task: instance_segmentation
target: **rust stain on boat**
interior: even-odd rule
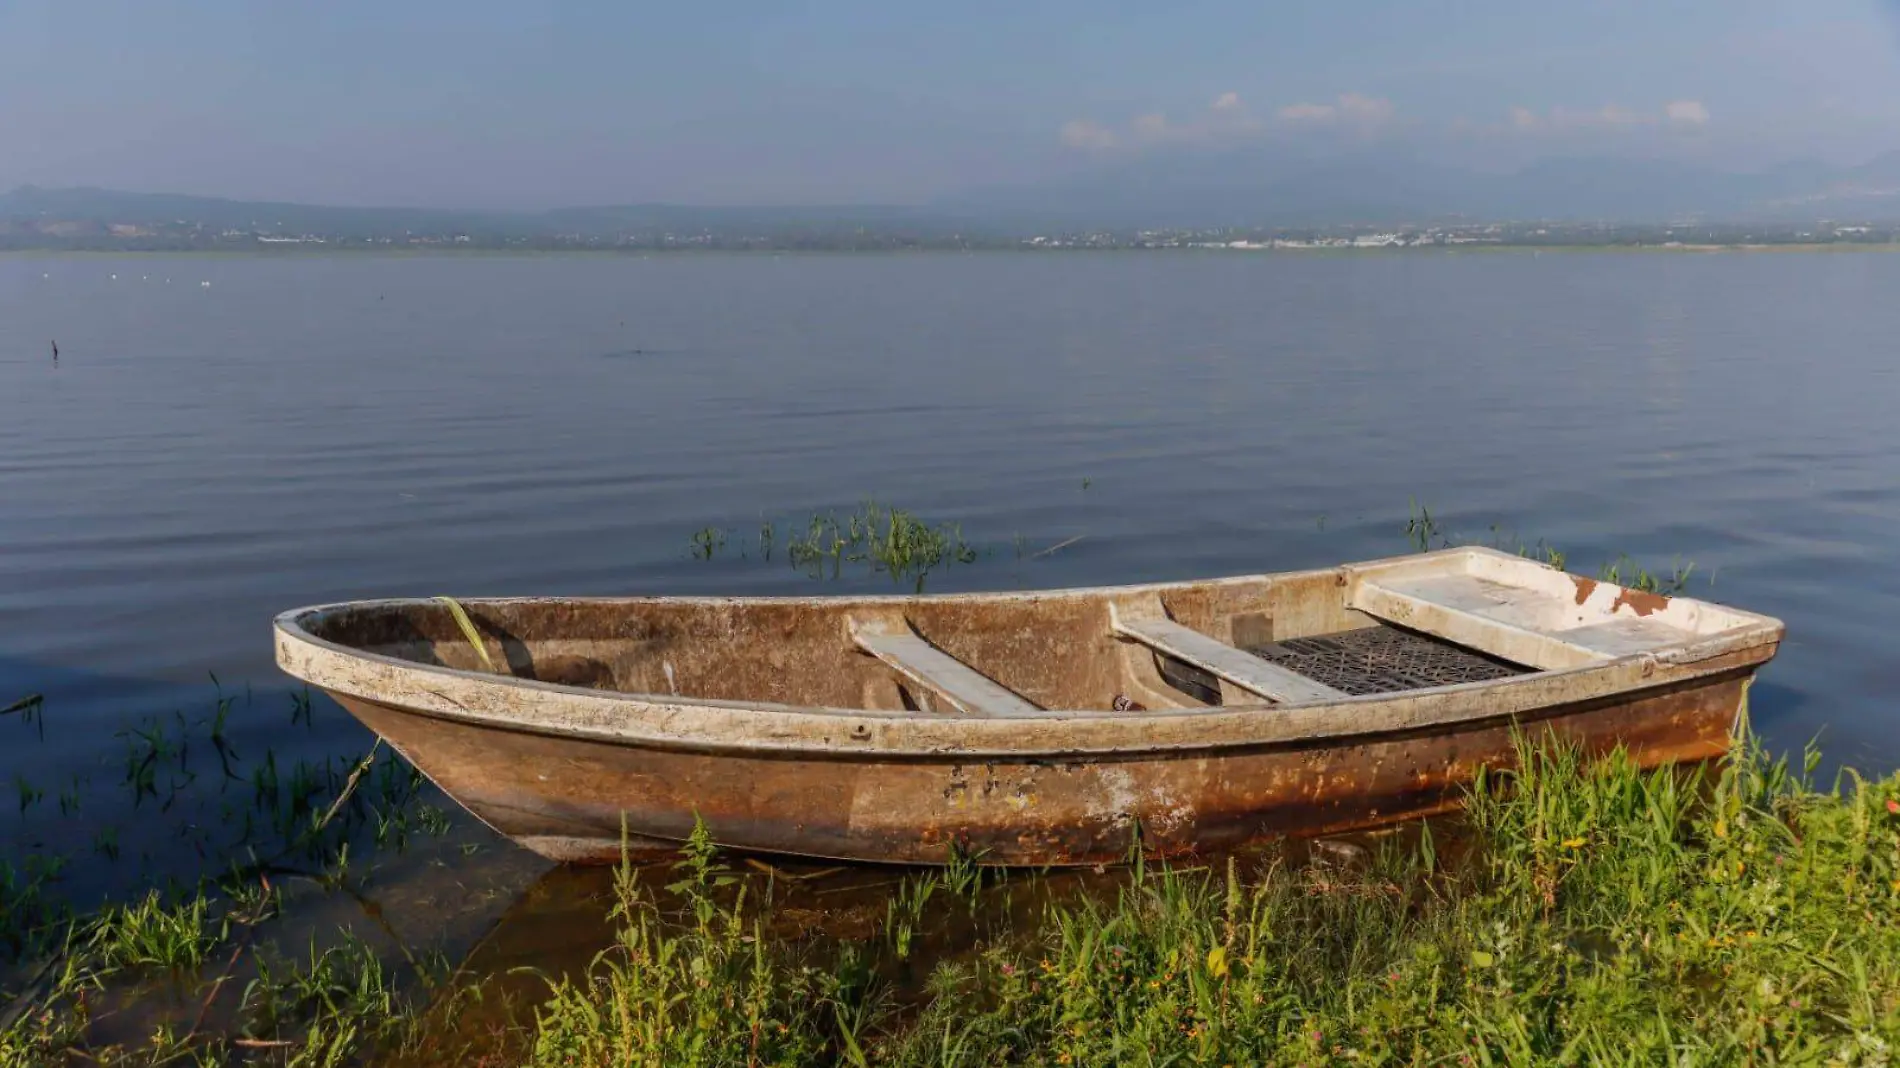
[[[1576,589],[1575,605],[1583,606],[1599,585],[1596,580],[1582,576],[1572,576]]]
[[[1659,594],[1625,588],[1620,593],[1612,605],[1613,612],[1624,607],[1629,607],[1640,617],[1645,617],[1668,608],[1670,604],[1670,598]]]
[[[1611,607],[1574,575],[1575,591],[1543,566],[1480,550],[1452,550],[1336,569],[1169,584],[1034,593],[868,598],[671,598],[471,600],[463,603],[498,671],[491,673],[442,605],[426,601],[365,601],[287,613],[277,619],[277,659],[288,672],[324,689],[474,814],[525,846],[561,861],[608,862],[620,856],[623,827],[639,850],[669,848],[703,819],[721,844],[746,850],[848,860],[941,864],[959,849],[995,865],[1113,864],[1135,841],[1156,857],[1236,847],[1267,836],[1332,833],[1446,810],[1479,768],[1509,764],[1515,725],[1550,730],[1597,753],[1622,745],[1644,765],[1710,757],[1727,748],[1746,680],[1773,656],[1783,628],[1776,620],[1710,604],[1623,591]],[[1324,663],[1300,660],[1305,677],[1237,647],[1382,627],[1400,621],[1393,640],[1457,647],[1518,666],[1504,677],[1435,686],[1396,674],[1356,697],[1331,687]],[[1519,607],[1549,601],[1550,630],[1487,616],[1497,585],[1516,586]]]

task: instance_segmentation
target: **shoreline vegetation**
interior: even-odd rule
[[[1900,775],[1813,782],[1819,753],[1777,759],[1742,730],[1724,760],[1643,772],[1618,752],[1595,760],[1527,727],[1514,768],[1482,776],[1460,815],[1368,834],[1274,843],[1236,855],[1144,863],[1136,840],[1120,870],[1000,872],[966,856],[941,869],[843,869],[724,854],[703,826],[675,860],[581,872],[535,866],[454,810],[408,765],[375,743],[356,756],[294,761],[239,749],[231,724],[262,713],[222,691],[203,715],[143,718],[115,737],[124,759],[105,770],[139,829],[105,820],[109,791],[17,779],[16,847],[0,858],[0,1065],[102,1064],[883,1065],[1718,1063],[1888,1065],[1900,1036]],[[959,527],[871,504],[744,536],[707,526],[681,549],[703,559],[745,551],[827,582],[847,570],[918,586],[935,567],[977,563]],[[518,884],[479,891],[518,904],[469,933],[436,891],[401,893],[424,869],[457,884],[501,868]],[[58,706],[36,696],[7,706],[0,727],[28,746]],[[1653,574],[1622,557],[1602,570],[1630,586],[1670,592],[1690,581],[1693,564]],[[1451,542],[1429,511],[1415,505],[1404,533],[1417,549]],[[307,732],[335,710],[296,694],[289,726]],[[1517,551],[1562,565],[1563,555],[1541,542]]]
[[[722,854],[702,827],[675,862],[609,869],[604,944],[584,963],[487,973],[393,940],[287,922],[313,898],[348,897],[403,840],[374,830],[395,818],[416,834],[428,807],[404,787],[357,793],[385,772],[352,772],[310,795],[299,860],[239,865],[197,884],[147,890],[80,914],[47,905],[45,877],[8,868],[0,1064],[429,1063],[571,1065],[1276,1064],[1726,1063],[1887,1064],[1900,1032],[1900,777],[1809,782],[1818,753],[1792,767],[1743,739],[1716,764],[1640,772],[1619,752],[1592,762],[1560,742],[1525,734],[1515,770],[1488,774],[1471,789],[1462,815],[1351,841],[1287,842],[1199,861],[1131,863],[1065,887],[1060,872],[996,872],[966,860],[935,871],[893,870],[841,927],[825,914],[828,873]],[[390,768],[398,785],[406,768],[373,753],[356,768]]]

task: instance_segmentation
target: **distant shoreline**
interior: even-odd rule
[[[937,255],[1169,254],[1210,256],[1339,257],[1390,257],[1420,255],[1592,253],[1706,254],[1719,253],[1876,253],[1900,251],[1900,241],[1884,242],[1661,244],[1566,243],[1560,244],[1492,243],[1391,247],[1236,248],[1152,247],[1133,245],[1067,246],[977,246],[962,248],[931,245],[907,248],[696,248],[681,247],[591,248],[452,248],[428,247],[372,248],[357,246],[210,249],[25,247],[0,249],[0,259],[39,257],[163,256],[215,258],[477,258],[500,257],[535,258],[558,257],[636,258],[724,256],[758,257],[807,256],[811,257]]]

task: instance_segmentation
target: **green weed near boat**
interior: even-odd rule
[[[494,976],[457,972],[441,959],[383,960],[354,938],[304,951],[257,936],[282,903],[282,878],[230,877],[81,916],[32,904],[50,885],[16,870],[6,900],[16,946],[35,947],[5,983],[0,1063],[369,1063],[454,1049],[472,1059],[540,1065],[695,1064],[1183,1064],[1884,1063],[1900,1032],[1900,775],[1870,781],[1845,772],[1831,788],[1813,789],[1800,770],[1741,745],[1720,766],[1640,772],[1621,756],[1590,763],[1573,750],[1523,743],[1521,773],[1480,779],[1459,821],[1386,837],[1363,855],[1303,857],[1294,845],[1191,868],[1134,865],[1103,894],[1040,897],[1041,875],[1001,875],[961,864],[894,883],[882,919],[863,937],[786,939],[766,933],[789,878],[725,860],[702,834],[674,869],[622,866],[616,880],[615,941],[582,973],[546,977],[543,996],[499,1015],[476,1046],[444,1046],[443,1022],[482,1004]],[[345,894],[374,851],[351,863],[341,817],[309,851],[316,883]],[[128,1005],[160,988],[169,992],[140,1036],[101,1037]],[[367,836],[377,809],[421,807],[411,794],[377,787],[377,806],[340,809]],[[301,802],[305,829],[336,804],[317,794]],[[947,927],[968,928],[965,942],[928,944]],[[350,788],[341,768],[326,780],[333,797]]]
[[[1483,779],[1468,799],[1464,861],[1446,865],[1429,836],[1373,851],[1363,863],[1291,865],[1275,854],[1190,871],[1135,867],[1113,900],[1049,907],[1035,931],[998,939],[935,970],[920,1004],[884,997],[860,948],[823,961],[775,951],[753,936],[752,902],[732,893],[683,934],[667,939],[642,883],[627,871],[619,882],[621,937],[584,979],[560,982],[534,1022],[533,1065],[686,1064],[1339,1064],[1886,1063],[1900,1034],[1900,776],[1870,783],[1848,773],[1836,790],[1816,792],[1784,764],[1742,747],[1709,778],[1677,770],[1639,771],[1621,757],[1588,765],[1573,749],[1524,746],[1519,775]],[[703,854],[687,862],[697,894],[714,895],[717,865]]]

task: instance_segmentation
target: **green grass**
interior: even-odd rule
[[[1199,869],[1134,868],[1111,897],[1051,904],[1031,931],[1000,930],[972,953],[938,964],[917,1004],[901,1004],[860,945],[847,945],[823,959],[758,937],[760,904],[741,893],[715,898],[716,861],[694,861],[700,905],[693,921],[671,935],[631,868],[618,885],[619,939],[585,976],[556,982],[533,1027],[531,1064],[1450,1064],[1883,1064],[1900,1035],[1900,777],[1869,783],[1848,774],[1836,790],[1813,790],[1785,765],[1743,748],[1709,774],[1639,770],[1620,755],[1592,764],[1561,744],[1524,747],[1521,774],[1487,777],[1471,790],[1458,863],[1447,862],[1431,835],[1388,839],[1361,864],[1296,864],[1279,851]],[[910,889],[892,903],[893,924],[914,922]],[[904,952],[894,934],[881,951]]]
[[[162,969],[174,972],[194,971],[204,966],[212,949],[227,933],[213,922],[211,901],[202,893],[168,906],[159,891],[153,890],[134,903],[107,908],[95,922],[90,936],[92,953],[105,969]]]
[[[466,1060],[553,1066],[627,1064],[1411,1064],[1638,1063],[1881,1064],[1900,1035],[1900,776],[1811,786],[1812,755],[1797,768],[1740,745],[1720,766],[1641,772],[1619,755],[1591,763],[1564,746],[1525,744],[1518,773],[1480,778],[1460,819],[1381,838],[1363,857],[1280,847],[1190,868],[1139,865],[1071,894],[1034,873],[992,873],[965,856],[943,869],[893,877],[874,934],[839,938],[774,922],[797,877],[724,859],[702,828],[670,875],[624,865],[615,873],[611,944],[579,973],[547,975],[542,995],[472,1039]],[[78,915],[55,901],[60,866],[34,855],[0,872],[0,903],[26,952],[0,1003],[0,1062],[344,1064],[433,1048],[429,1020],[476,1006],[483,980],[346,934],[290,950],[265,934],[282,905],[271,877],[252,871]],[[269,841],[319,866],[298,879],[327,893],[348,893],[366,859],[349,859],[385,804],[426,823],[398,767],[362,763],[282,775],[264,793],[287,810],[269,820]],[[102,1037],[101,1022],[154,982],[177,992],[137,1040]],[[146,747],[191,752],[216,767],[211,747],[174,736]],[[196,781],[252,795],[252,781],[202,774]]]

